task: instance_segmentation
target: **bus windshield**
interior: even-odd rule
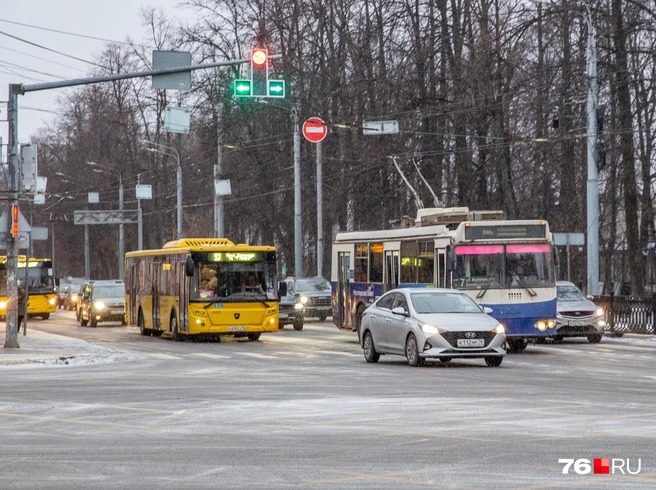
[[[455,247],[456,263],[456,268],[454,272],[454,286],[463,289],[489,289],[547,287],[554,287],[553,259],[550,244],[516,244],[514,245],[465,245]]]
[[[275,263],[263,262],[199,262],[198,267],[197,281],[192,281],[196,287],[192,287],[191,301],[220,299],[224,302],[236,301],[245,302],[277,299],[274,286],[275,276]]]

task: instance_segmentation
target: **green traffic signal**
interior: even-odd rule
[[[268,97],[285,97],[285,80],[268,80]]]
[[[235,80],[233,84],[233,94],[238,97],[248,97],[252,96],[252,84],[251,80],[246,80],[243,79],[239,80]]]

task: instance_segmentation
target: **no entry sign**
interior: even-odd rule
[[[304,122],[302,130],[304,137],[309,141],[315,143],[321,142],[325,138],[327,134],[327,129],[326,125],[323,120],[317,117],[311,117]]]

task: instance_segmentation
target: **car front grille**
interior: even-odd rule
[[[593,316],[594,315],[594,311],[569,311],[565,312],[561,312],[560,315],[564,318],[577,318]]]
[[[331,298],[309,298],[308,305],[308,306],[321,307],[326,307],[331,306]]]
[[[495,337],[496,333],[490,331],[488,332],[483,331],[471,332],[445,332],[440,334],[448,343],[457,348],[457,339],[484,339],[484,346],[488,346],[491,341]],[[473,337],[465,335],[472,333],[476,335]]]
[[[294,311],[294,305],[279,305],[279,312],[282,313],[290,313]]]

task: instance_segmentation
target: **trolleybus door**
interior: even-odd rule
[[[188,295],[189,291],[188,286],[190,279],[185,274],[185,262],[181,262],[177,264],[177,275],[179,283],[178,286],[179,308],[180,330],[183,331],[188,332],[188,322],[187,318],[188,306]]]
[[[338,252],[338,279],[337,290],[339,325],[341,328],[345,328],[349,326],[350,298],[349,284],[350,264],[350,252]]]
[[[160,295],[159,291],[161,274],[161,263],[156,262],[151,264],[152,269],[153,267],[151,278],[152,276],[152,327],[157,330],[161,329],[160,318]]]
[[[398,287],[399,282],[399,249],[394,250],[385,250],[385,263],[384,280],[385,292]]]
[[[129,307],[130,325],[136,325],[138,320],[137,319],[137,297],[139,290],[139,286],[138,265],[135,264],[130,267],[130,280],[128,292],[129,298]]]

